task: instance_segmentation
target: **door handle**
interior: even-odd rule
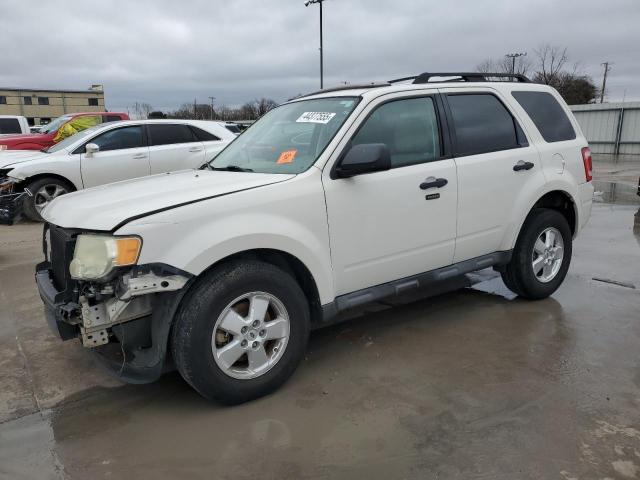
[[[535,166],[532,162],[527,162],[520,160],[514,165],[513,169],[514,171],[529,170]]]
[[[424,190],[432,188],[440,188],[444,186],[448,183],[447,179],[443,178],[428,177],[424,182],[420,184],[420,189]]]
[[[147,157],[147,155],[145,154],[137,154],[132,157],[134,159],[142,159]]]
[[[202,151],[202,148],[198,148],[197,147],[193,148],[191,148],[190,147],[189,152],[198,152]]]

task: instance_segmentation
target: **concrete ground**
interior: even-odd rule
[[[595,204],[590,223],[574,245],[574,255],[567,279],[552,298],[532,303],[515,298],[489,270],[470,277],[476,285],[436,297],[374,306],[350,321],[313,333],[305,360],[290,381],[273,395],[238,407],[224,407],[204,401],[175,373],[152,385],[124,385],[106,375],[77,341],[61,342],[48,332],[33,281],[34,265],[41,259],[40,226],[32,223],[0,228],[0,479],[68,478],[73,479],[353,478],[620,479],[640,478],[640,231],[638,205]]]

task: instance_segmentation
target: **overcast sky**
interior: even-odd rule
[[[150,103],[157,109],[173,109],[185,102],[209,103],[208,96],[216,96],[216,104],[237,105],[257,97],[268,96],[278,101],[319,88],[318,27],[318,5],[304,7],[304,0],[130,0],[70,1],[0,0],[0,86],[83,89],[94,83],[104,84],[108,109],[121,111],[137,101]],[[533,58],[535,48],[545,43],[567,47],[571,63],[575,62],[600,85],[604,60],[614,63],[607,84],[607,100],[640,100],[640,0],[466,0],[462,1],[400,0],[324,0],[325,63],[325,87],[347,82],[384,80],[429,71],[470,70],[487,57],[499,58],[508,52],[525,51]]]

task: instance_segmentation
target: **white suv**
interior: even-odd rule
[[[454,80],[436,82],[433,73],[382,84],[326,90],[289,101],[268,113],[233,142],[204,169],[165,174],[82,191],[56,199],[44,212],[45,261],[37,267],[36,277],[49,323],[63,339],[79,337],[120,377],[131,382],[151,382],[174,365],[189,384],[206,397],[228,403],[247,401],[274,390],[292,374],[304,354],[310,329],[334,321],[341,312],[364,303],[421,288],[470,271],[491,267],[500,271],[507,286],[525,299],[541,299],[553,293],[565,278],[571,257],[572,241],[590,216],[592,194],[590,153],[580,128],[556,90],[515,77],[489,82],[478,74],[437,74]]]
[[[30,219],[38,221],[42,210],[56,197],[76,190],[168,171],[195,168],[214,158],[217,153],[237,137],[221,122],[185,120],[143,120],[110,122],[85,129],[42,151],[18,150],[0,152],[0,191],[10,188],[14,191],[28,189],[31,193],[24,207],[25,213]]]

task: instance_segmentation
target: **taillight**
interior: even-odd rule
[[[592,175],[593,170],[592,161],[592,157],[591,152],[589,147],[585,147],[581,150],[584,167],[586,180],[588,182],[592,181],[593,176]]]

